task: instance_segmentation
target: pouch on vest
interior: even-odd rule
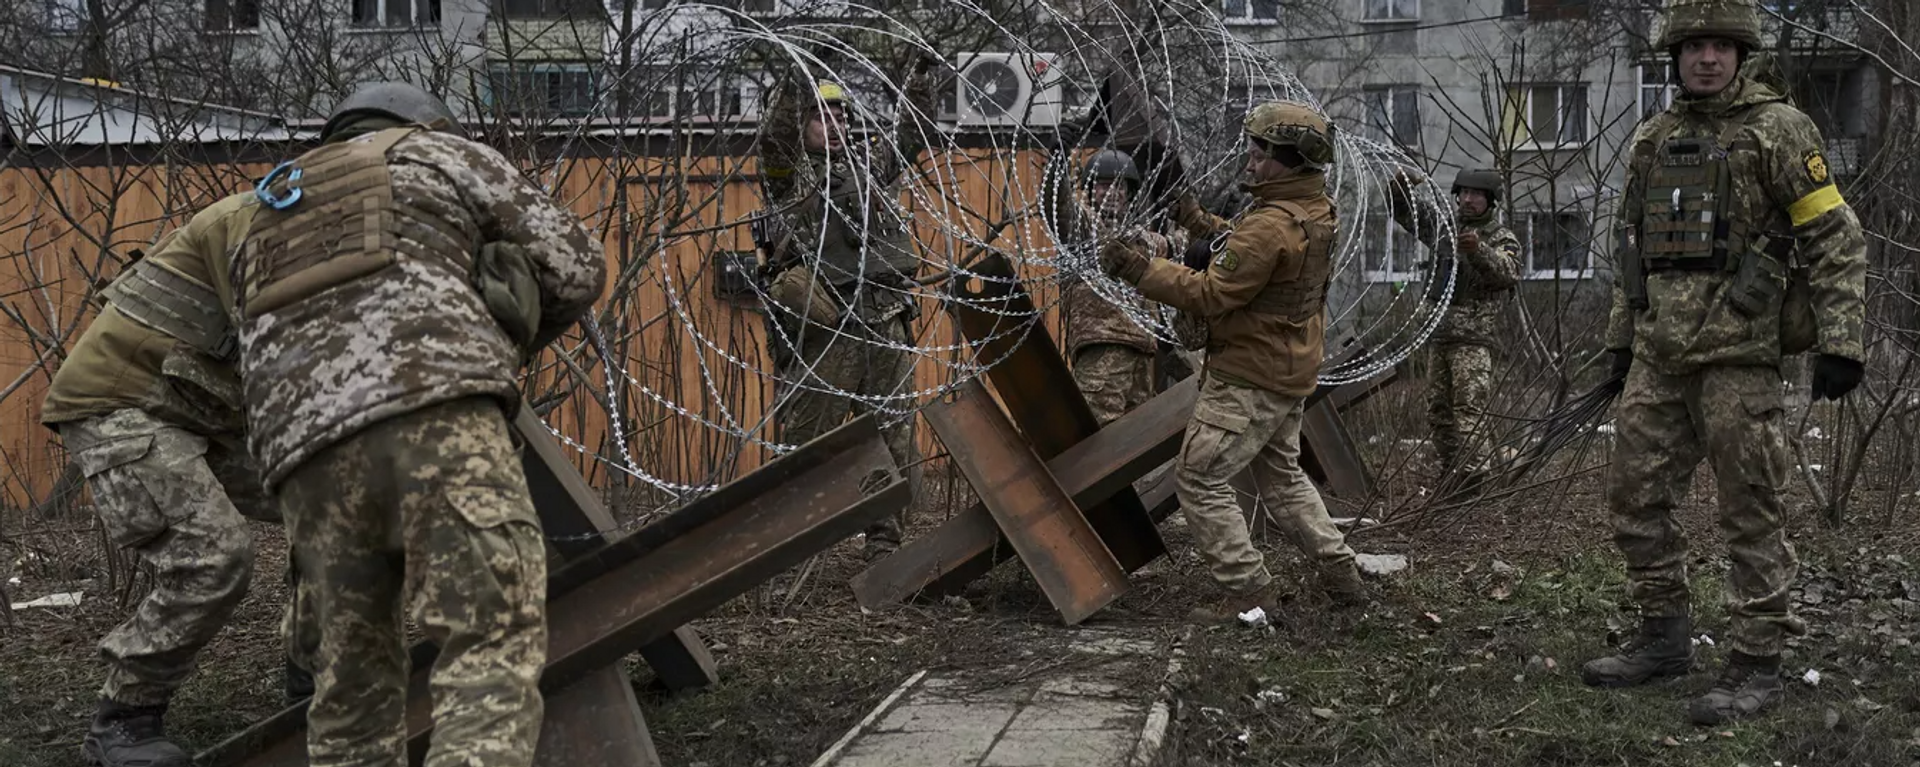
[[[1790,238],[1770,238],[1763,236],[1756,238],[1744,252],[1738,254],[1738,262],[1726,293],[1729,303],[1738,314],[1749,319],[1759,316],[1776,305],[1785,287],[1786,277],[1785,249],[1793,243]]]
[[[1783,354],[1792,355],[1804,353],[1814,348],[1818,339],[1818,328],[1813,306],[1810,269],[1804,266],[1796,265],[1788,268],[1787,285],[1781,309],[1779,337]]]
[[[514,344],[530,355],[540,350],[531,347],[538,333],[541,317],[541,301],[538,282],[533,274],[532,260],[525,249],[513,242],[485,242],[474,258],[475,285],[489,312]]]
[[[803,316],[813,323],[830,326],[836,324],[840,317],[841,310],[824,281],[807,265],[795,265],[782,271],[775,277],[767,291],[770,298],[796,315]]]

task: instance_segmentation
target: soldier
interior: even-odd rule
[[[257,188],[263,202],[231,271],[251,447],[269,490],[279,494],[306,576],[313,584],[321,629],[315,692],[307,715],[310,764],[397,767],[407,764],[405,708],[408,668],[401,608],[440,653],[430,674],[436,726],[425,765],[530,765],[544,711],[537,684],[547,653],[545,543],[509,429],[521,364],[573,325],[603,291],[607,268],[601,247],[575,216],[522,177],[512,160],[465,137],[445,103],[411,84],[375,82],[340,102],[322,129],[321,146],[274,170]]]
[[[1464,170],[1457,175],[1451,190],[1458,210],[1455,242],[1435,242],[1441,228],[1432,220],[1420,220],[1427,209],[1415,209],[1410,194],[1417,179],[1403,172],[1389,191],[1395,221],[1424,241],[1440,257],[1439,275],[1458,268],[1451,302],[1433,340],[1429,369],[1429,425],[1442,474],[1454,474],[1461,489],[1470,489],[1484,482],[1488,468],[1481,443],[1488,436],[1484,431],[1497,345],[1498,316],[1510,300],[1519,276],[1520,243],[1512,231],[1500,223],[1493,210],[1500,203],[1501,177],[1493,170]],[[1438,302],[1439,278],[1435,278],[1427,299]]]
[[[1339,606],[1359,605],[1366,598],[1351,549],[1332,522],[1316,489],[1298,464],[1305,398],[1313,392],[1324,353],[1325,297],[1331,275],[1337,220],[1326,190],[1325,170],[1334,158],[1332,128],[1326,119],[1304,104],[1282,101],[1259,104],[1245,119],[1250,151],[1242,187],[1257,203],[1231,222],[1209,215],[1188,195],[1180,203],[1176,218],[1195,240],[1219,243],[1205,272],[1172,261],[1151,259],[1134,247],[1104,247],[1101,256],[1107,273],[1137,286],[1146,297],[1206,318],[1208,338],[1204,380],[1176,465],[1177,494],[1203,558],[1225,593],[1218,603],[1193,610],[1197,622],[1228,622],[1255,605],[1273,614],[1281,595],[1251,539],[1229,479],[1250,466],[1260,493],[1294,543],[1316,562],[1322,586]]]
[[[899,397],[914,390],[913,323],[920,312],[914,291],[918,260],[909,226],[895,212],[905,172],[938,129],[927,121],[936,109],[930,73],[936,60],[922,57],[909,75],[899,128],[890,146],[880,137],[856,147],[847,136],[847,94],[841,85],[825,80],[803,90],[792,79],[776,93],[758,139],[764,191],[770,210],[757,234],[767,258],[769,339],[778,380],[775,418],[781,443],[803,445],[841,425],[853,413],[884,407],[883,437],[917,499],[922,475],[911,402],[878,405],[855,398]],[[869,561],[899,548],[903,519],[898,515],[874,523],[865,532],[864,553]]]
[[[1101,297],[1085,280],[1073,280],[1064,287],[1066,353],[1077,385],[1102,426],[1146,402],[1154,393],[1154,368],[1159,345],[1153,335],[1137,324],[1118,306]],[[1108,149],[1096,153],[1087,167],[1087,185],[1093,211],[1099,220],[1100,236],[1125,238],[1128,233],[1120,232],[1142,179],[1133,161],[1124,152]],[[1140,230],[1124,247],[1144,248],[1164,256],[1168,246],[1164,237]]]
[[[109,667],[82,751],[91,764],[111,766],[189,766],[190,756],[164,736],[164,716],[173,694],[194,671],[198,653],[219,631],[248,592],[256,553],[243,517],[279,523],[281,511],[260,485],[259,472],[246,455],[232,330],[208,266],[211,256],[237,248],[255,209],[251,192],[223,198],[165,237],[149,255],[132,263],[101,293],[103,308],[56,372],[42,410],[42,422],[57,432],[85,478],[107,536],[118,546],[137,553],[156,573],[154,586],[129,618],[101,639],[100,650]],[[290,701],[311,692],[310,657],[314,644],[292,562],[283,630],[289,638],[285,692]]]
[[[1777,91],[1743,74],[1741,66],[1760,44],[1757,12],[1743,0],[1679,0],[1669,7],[1661,43],[1675,60],[1685,91],[1666,111],[1648,118],[1636,132],[1621,210],[1621,253],[1605,341],[1624,380],[1608,494],[1616,542],[1628,562],[1628,590],[1644,616],[1640,633],[1617,654],[1585,663],[1582,676],[1589,685],[1626,686],[1689,672],[1692,657],[1687,543],[1672,514],[1699,461],[1709,459],[1717,478],[1720,518],[1732,562],[1728,595],[1730,659],[1710,691],[1688,706],[1691,720],[1708,725],[1754,715],[1780,694],[1779,657],[1785,633],[1803,634],[1805,625],[1791,613],[1788,593],[1798,565],[1783,531],[1782,494],[1792,465],[1783,438],[1782,356],[1815,349],[1812,395],[1838,399],[1862,379],[1865,247],[1859,222],[1831,180],[1817,127]],[[1786,260],[1796,246],[1807,276],[1796,275]]]

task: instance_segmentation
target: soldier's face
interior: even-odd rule
[[[1459,215],[1470,218],[1482,215],[1489,209],[1489,199],[1484,191],[1475,189],[1463,189],[1455,195]]]
[[[1103,181],[1095,181],[1090,189],[1093,205],[1102,217],[1111,220],[1123,219],[1126,215],[1130,200],[1129,188],[1125,182]]]
[[[1723,38],[1694,38],[1681,43],[1678,64],[1684,86],[1689,93],[1698,96],[1712,96],[1724,90],[1731,82],[1738,68],[1739,49],[1734,41]]]
[[[1249,183],[1256,184],[1281,179],[1293,173],[1293,169],[1280,162],[1269,150],[1269,146],[1260,141],[1248,141],[1248,156],[1244,179]]]
[[[844,107],[838,104],[831,104],[816,113],[807,123],[803,138],[807,149],[811,151],[840,151],[846,144],[846,117]]]

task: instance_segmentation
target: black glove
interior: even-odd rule
[[[1824,399],[1838,400],[1857,387],[1864,377],[1864,363],[1843,357],[1821,353],[1815,358],[1811,387],[1812,396],[1815,400]]]
[[[1211,240],[1191,240],[1181,257],[1185,266],[1195,271],[1206,271],[1209,267],[1212,259]]]
[[[1608,382],[1605,386],[1616,393],[1624,391],[1626,377],[1632,365],[1633,359],[1631,348],[1609,350],[1613,357]]]

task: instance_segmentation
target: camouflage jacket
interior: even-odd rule
[[[1479,248],[1474,252],[1461,258],[1453,242],[1437,242],[1441,227],[1431,220],[1432,209],[1416,210],[1399,187],[1390,185],[1390,201],[1396,222],[1423,242],[1439,258],[1443,272],[1449,260],[1456,262],[1456,280],[1449,308],[1434,336],[1436,344],[1470,344],[1496,348],[1499,337],[1498,326],[1500,315],[1510,302],[1519,278],[1521,250],[1517,236],[1490,213],[1477,222],[1463,219],[1456,222],[1461,229],[1470,229],[1478,234]]]
[[[1313,174],[1247,187],[1257,203],[1231,221],[1209,214],[1190,198],[1181,201],[1176,220],[1196,241],[1221,240],[1206,271],[1196,271],[1177,261],[1154,259],[1137,286],[1144,296],[1207,319],[1207,368],[1248,385],[1302,398],[1314,391],[1324,352],[1326,279],[1331,275],[1329,248],[1338,221],[1321,175]],[[1309,227],[1325,229],[1328,239],[1314,258]],[[1307,297],[1296,304],[1287,298],[1303,291]],[[1305,213],[1305,220],[1286,208],[1293,205]]]
[[[1147,353],[1157,352],[1157,341],[1153,335],[1134,321],[1121,307],[1104,298],[1085,280],[1072,279],[1063,284],[1062,297],[1066,357],[1072,358],[1084,347],[1094,344],[1118,344]],[[1128,248],[1139,252],[1148,259],[1170,257],[1164,237],[1141,230],[1108,237],[1102,246]],[[1153,303],[1141,299],[1135,308],[1143,313],[1152,311]],[[1122,226],[1123,222],[1109,222],[1107,226]]]
[[[367,134],[341,143],[348,146],[392,140],[392,131],[417,131],[398,139],[384,155],[391,208],[355,201],[380,199],[379,184],[330,201],[326,176],[308,171],[302,199],[284,213],[262,209],[236,266],[242,377],[250,430],[249,445],[271,490],[307,458],[372,424],[438,403],[479,395],[494,397],[510,412],[518,407],[517,378],[524,352],[504,332],[475,289],[473,259],[482,242],[509,241],[527,250],[538,292],[540,336],[575,323],[604,291],[608,267],[602,247],[576,216],[524,178],[513,162],[487,146],[446,133],[421,130],[416,126]],[[385,266],[341,274],[348,255],[377,257]],[[302,270],[258,290],[255,284],[291,260]],[[264,299],[283,285],[304,282],[325,287]],[[336,144],[305,153],[296,163],[313,169]],[[273,252],[284,233],[294,234],[286,253]],[[379,246],[362,249],[362,237],[378,238]]]
[[[202,435],[237,435],[243,431],[239,379],[230,358],[216,358],[154,326],[136,320],[110,300],[89,326],[55,374],[42,410],[41,422],[50,425],[107,414],[122,409],[140,409],[165,422]],[[251,191],[225,197],[194,215],[185,225],[167,234],[146,256],[141,268],[161,268],[213,290],[207,312],[224,316],[229,299],[225,274],[213,272],[213,264],[238,247],[252,219],[258,201]]]
[[[1731,119],[1742,123],[1726,150],[1731,174],[1727,218],[1753,231],[1793,237],[1800,261],[1808,266],[1813,312],[1818,329],[1815,351],[1856,360],[1863,359],[1864,296],[1867,267],[1864,237],[1858,219],[1834,185],[1825,160],[1823,137],[1807,115],[1787,103],[1777,90],[1742,76],[1721,93],[1709,98],[1678,97],[1667,111],[1648,118],[1636,131],[1619,219],[1630,226],[1621,239],[1637,245],[1633,225],[1640,221],[1647,175],[1660,146],[1673,138],[1717,138]],[[1707,365],[1778,365],[1782,357],[1780,335],[1786,276],[1781,277],[1770,307],[1755,316],[1742,316],[1729,303],[1732,275],[1713,271],[1658,271],[1646,275],[1647,308],[1636,311],[1626,303],[1623,269],[1617,269],[1605,342],[1608,349],[1632,348],[1635,359],[1670,374],[1685,374]]]
[[[816,102],[805,82],[792,77],[773,93],[757,144],[763,192],[770,207],[778,211],[794,241],[769,256],[774,272],[797,265],[816,270],[829,283],[843,290],[854,283],[869,280],[898,283],[914,277],[918,262],[908,224],[898,215],[900,188],[909,169],[940,129],[929,120],[937,108],[930,74],[909,77],[897,128],[890,137],[875,137],[829,153],[806,150],[802,135]]]

